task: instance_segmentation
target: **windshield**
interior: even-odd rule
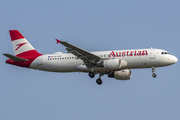
[[[163,54],[169,54],[171,53],[165,52],[160,53]]]

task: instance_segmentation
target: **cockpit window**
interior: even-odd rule
[[[171,53],[165,52],[160,53],[163,54],[169,54]]]

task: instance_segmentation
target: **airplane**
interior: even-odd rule
[[[60,43],[66,47],[67,53],[57,52],[53,54],[48,54],[44,55],[36,51],[34,48],[18,30],[9,30],[10,35],[15,55],[7,54],[2,54],[9,58],[6,62],[8,64],[39,70],[45,71],[56,72],[82,72],[89,73],[89,78],[94,78],[96,74],[99,74],[99,78],[95,81],[98,85],[102,84],[101,76],[107,74],[108,77],[117,79],[118,80],[129,80],[131,77],[131,69],[146,68],[151,68],[153,74],[151,75],[155,78],[156,77],[155,70],[156,67],[161,67],[171,65],[177,63],[178,59],[165,50],[159,49],[152,49],[154,48],[146,49],[123,50],[100,51],[94,52],[89,52],[85,50],[75,46],[67,42],[56,39],[57,44]]]

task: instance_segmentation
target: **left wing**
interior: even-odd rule
[[[83,60],[83,61],[88,68],[93,67],[93,65],[97,65],[97,62],[101,60],[101,57],[100,57],[89,52],[73,45],[67,42],[58,40],[57,38],[56,40],[58,45],[58,43],[60,43],[66,47],[68,47],[65,49],[69,52],[67,53],[71,53],[77,57],[77,59],[79,59]]]

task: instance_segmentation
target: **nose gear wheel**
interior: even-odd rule
[[[157,75],[155,73],[155,67],[152,67],[152,73],[153,73],[152,75],[155,79]]]

